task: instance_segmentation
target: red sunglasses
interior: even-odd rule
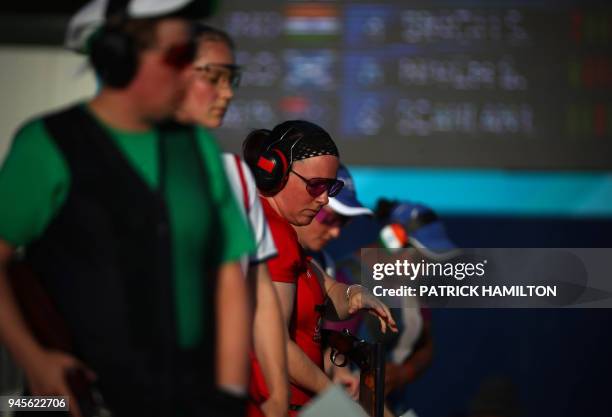
[[[333,197],[337,195],[340,191],[344,185],[343,181],[331,178],[319,178],[319,177],[307,179],[296,172],[292,169],[289,171],[294,174],[302,180],[306,185],[306,189],[309,194],[314,198],[318,197],[326,191],[327,191],[329,197]]]

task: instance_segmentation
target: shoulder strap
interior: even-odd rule
[[[248,188],[245,177],[240,157],[236,154],[234,154],[235,161],[236,163],[243,192],[243,199],[245,210],[247,214],[250,210],[249,197]]]

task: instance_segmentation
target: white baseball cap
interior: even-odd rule
[[[351,175],[346,167],[341,164],[337,173],[337,179],[344,181],[344,186],[336,196],[329,198],[329,207],[334,211],[344,216],[350,217],[364,215],[373,215],[372,210],[362,205],[357,198],[355,186]]]
[[[64,43],[67,48],[82,53],[86,50],[87,42],[92,34],[105,23],[106,13],[110,0],[92,0],[80,9],[71,19],[68,26]],[[181,11],[189,6],[190,16],[194,18],[205,17],[209,12],[209,0],[128,0],[126,7],[126,15],[133,18],[144,18],[159,17],[176,13]]]

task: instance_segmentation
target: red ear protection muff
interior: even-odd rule
[[[278,165],[274,159],[267,158],[262,155],[259,158],[257,162],[257,167],[265,171],[270,175]],[[283,170],[286,169],[287,163],[285,156],[277,149],[273,149],[272,152],[278,155],[279,159],[282,163]]]
[[[256,163],[256,166],[252,167],[256,183],[258,188],[261,193],[267,196],[272,196],[279,192],[284,186],[286,182],[292,162],[292,155],[293,147],[302,139],[301,135],[292,145],[291,150],[290,160],[288,161],[285,155],[279,150],[275,148],[293,128],[291,126],[279,139],[271,142],[267,147],[259,156]]]

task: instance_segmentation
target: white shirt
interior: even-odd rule
[[[235,197],[243,213],[247,219],[252,229],[256,245],[256,252],[248,259],[242,259],[241,264],[245,275],[249,263],[257,263],[262,262],[276,255],[277,251],[267,222],[259,198],[254,178],[248,166],[244,161],[240,160],[248,200],[248,204],[245,204],[245,195],[235,154],[225,153],[222,156],[225,170],[231,187]],[[248,214],[245,207],[248,206]]]

